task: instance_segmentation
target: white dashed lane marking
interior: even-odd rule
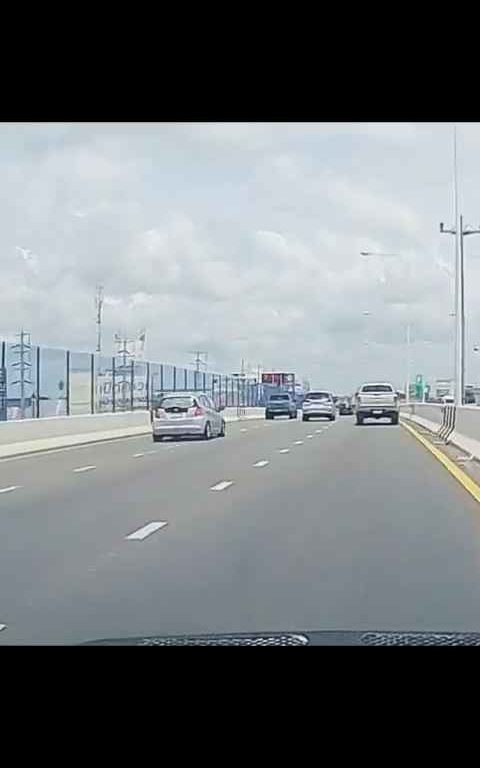
[[[0,494],[11,492],[17,489],[21,488],[21,486],[19,486],[13,485],[15,486],[11,486],[5,487],[0,489]]]
[[[133,458],[137,458],[142,457],[146,454],[143,453],[137,453],[133,455]]]
[[[240,432],[247,432],[247,429],[246,428],[242,428],[241,427]]]
[[[210,490],[215,491],[221,491],[225,490],[231,486],[233,485],[233,481],[222,481],[217,484],[211,487]]]
[[[157,453],[157,450],[155,449],[147,451],[146,450],[145,455],[152,455]]]
[[[269,461],[265,460],[261,460],[254,464],[253,467],[257,468],[261,468],[267,466],[269,463]]]
[[[80,467],[73,470],[76,473],[81,473],[97,469],[95,465],[87,465],[89,466]]]
[[[286,454],[290,452],[290,449],[286,448],[284,449],[279,450],[279,453],[282,454]]]
[[[318,429],[314,431],[318,434],[322,433],[323,430],[322,429]]]
[[[294,445],[301,445],[305,442],[302,440],[298,440],[294,442]]]
[[[0,631],[4,630],[4,628],[5,630],[7,625],[5,624],[0,624]]]
[[[306,436],[308,440],[309,439],[311,439],[314,437],[312,436],[314,435],[310,434]]]
[[[152,522],[135,531],[127,536],[126,537],[127,540],[142,540],[156,531],[164,527],[169,523],[164,521],[162,522]]]

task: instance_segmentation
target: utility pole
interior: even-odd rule
[[[458,243],[458,270],[456,270],[456,299],[455,303],[456,327],[455,384],[455,397],[457,405],[462,405],[464,400],[465,380],[465,301],[464,258],[464,237],[473,234],[480,234],[480,227],[474,228],[469,226],[465,227],[463,221],[463,216],[460,214],[458,226],[447,229],[444,226],[443,221],[440,225],[440,232],[443,234],[454,234]]]
[[[20,358],[11,366],[19,369],[19,379],[13,382],[12,385],[20,384],[20,410],[22,420],[25,416],[25,385],[32,383],[28,377],[28,374],[31,368],[31,342],[30,333],[25,332],[22,328],[20,335],[20,343],[12,345],[12,349]]]
[[[96,290],[96,295],[95,302],[96,310],[97,340],[96,352],[100,355],[102,346],[102,318],[103,314],[104,292],[103,286],[99,285]]]

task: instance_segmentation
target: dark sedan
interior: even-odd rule
[[[338,407],[339,415],[353,415],[353,407],[352,402],[349,398],[345,398],[339,402]]]

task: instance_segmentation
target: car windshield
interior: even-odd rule
[[[480,630],[480,122],[362,121],[230,121],[217,99],[218,120],[101,121],[43,120],[0,120],[0,645],[61,644],[142,634],[339,630]],[[192,101],[178,88],[183,105]]]
[[[164,397],[160,402],[160,407],[164,409],[177,407],[178,408],[191,408],[194,404],[194,399],[191,397]]]

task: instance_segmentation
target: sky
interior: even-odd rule
[[[145,351],[147,359],[185,366],[193,361],[192,349],[208,350],[208,369],[228,374],[239,370],[242,357],[254,369],[291,371],[317,386],[348,393],[366,379],[390,380],[400,388],[405,382],[407,366],[406,327],[411,324],[411,370],[431,380],[453,376],[454,236],[439,234],[439,222],[453,226],[453,123],[218,123],[0,123],[0,249],[3,269],[0,285],[0,336],[10,341],[22,326],[32,334],[32,343],[94,352],[96,342],[95,285],[104,285],[104,352],[112,354],[114,333],[133,337],[143,327],[147,328]],[[480,226],[480,124],[457,122],[460,207],[467,224]],[[467,383],[480,381],[480,355],[472,350],[480,340],[480,306],[476,292],[480,281],[480,234],[466,239]],[[361,251],[391,254],[362,258]]]

